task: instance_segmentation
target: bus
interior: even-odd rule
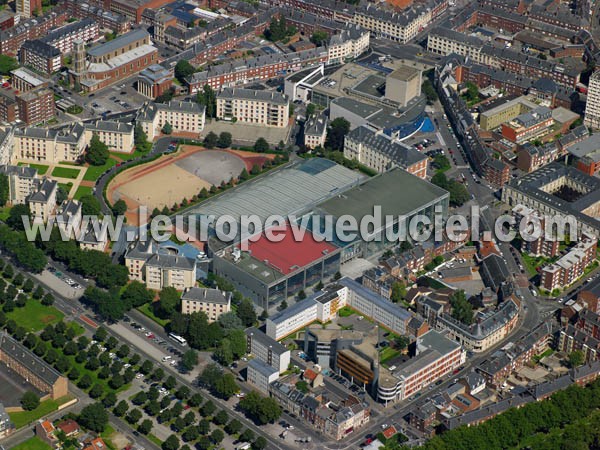
[[[187,345],[187,341],[182,337],[174,333],[169,333],[169,337],[183,346]]]

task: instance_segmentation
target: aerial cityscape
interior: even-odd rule
[[[600,449],[600,69],[600,2],[581,0],[0,0],[0,450],[391,450]]]

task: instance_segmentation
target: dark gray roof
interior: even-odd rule
[[[51,31],[47,34],[40,38],[41,41],[51,45],[55,42],[62,39],[72,33],[76,33],[89,27],[93,27],[95,25],[95,21],[90,18],[85,18],[69,24]]]
[[[125,133],[131,133],[134,127],[132,124],[110,120],[95,120],[97,121],[89,122],[85,123],[84,127],[89,130],[96,131],[118,132]]]
[[[164,269],[195,270],[195,260],[183,256],[175,255],[154,254],[147,260],[146,264],[150,266],[158,266]]]
[[[255,341],[259,343],[264,347],[271,348],[272,352],[276,354],[281,355],[289,351],[288,349],[281,344],[267,335],[263,332],[256,328],[252,327],[245,330],[246,335],[251,338],[251,340]]]
[[[31,202],[35,202],[46,203],[50,198],[53,192],[55,192],[59,184],[56,181],[45,178],[41,183],[36,192],[35,192],[27,199]]]
[[[257,100],[284,105],[288,103],[289,101],[288,97],[284,94],[273,91],[257,90],[238,88],[224,88],[217,94],[217,98],[230,99],[236,99]]]
[[[113,40],[90,49],[87,52],[90,56],[99,57],[119,49],[131,43],[144,38],[150,36],[146,30],[142,28],[139,28],[122,35]]]
[[[61,374],[38,357],[23,345],[14,339],[6,333],[2,333],[0,336],[0,350],[4,353],[8,355],[13,359],[17,361],[28,370],[36,375],[51,386],[55,384],[58,379],[61,378]]]
[[[327,127],[328,122],[326,117],[322,115],[317,115],[309,118],[306,122],[304,126],[304,134],[307,135],[322,136]]]
[[[489,287],[496,291],[501,287],[499,286],[510,278],[511,274],[504,259],[493,253],[489,255],[482,261],[480,270],[483,282]]]
[[[181,297],[182,300],[191,301],[205,302],[209,303],[228,304],[231,300],[231,292],[222,291],[218,289],[206,288],[192,287],[183,293]]]
[[[251,360],[248,364],[249,369],[251,368],[262,374],[263,376],[268,377],[275,373],[279,373],[279,370],[256,358]]]
[[[0,167],[0,173],[7,175],[15,175],[22,178],[34,178],[37,174],[37,169],[31,167],[25,166],[21,166],[5,165]]]
[[[21,47],[21,49],[25,49],[43,57],[48,58],[53,58],[61,54],[59,50],[55,47],[40,40],[28,40],[30,41],[25,41]]]

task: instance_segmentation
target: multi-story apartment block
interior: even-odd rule
[[[54,93],[49,89],[43,88],[25,92],[16,96],[16,100],[19,113],[19,118],[28,125],[43,123],[51,119],[55,114],[55,110]]]
[[[191,314],[197,312],[202,312],[206,314],[209,322],[213,322],[217,320],[220,315],[231,311],[231,292],[223,291],[216,289],[194,287],[185,291],[181,297],[181,310],[182,314]]]
[[[29,127],[15,130],[14,137],[14,143],[13,162],[28,160],[34,162],[52,163],[65,162],[74,162],[78,160],[84,152],[86,144],[83,125],[75,123],[62,130],[48,129]]]
[[[144,241],[137,241],[129,247],[124,256],[125,261],[125,265],[128,269],[130,279],[144,282],[148,288],[157,290],[167,287],[173,287],[181,291],[194,287],[196,283],[196,261],[187,257],[176,255],[162,254],[160,249],[156,242],[149,240]]]
[[[49,86],[50,80],[42,77],[36,73],[24,67],[19,68],[11,71],[12,85],[15,90],[22,92],[26,92],[32,90],[44,88]]]
[[[427,40],[427,50],[430,52],[443,55],[448,55],[454,53],[479,60],[483,41],[475,36],[470,36],[454,30],[440,26],[433,29],[428,33]]]
[[[25,41],[21,47],[19,57],[21,64],[29,66],[38,71],[49,75],[60,70],[62,63],[61,52],[55,47],[40,40],[31,40],[29,41]]]
[[[267,91],[232,88],[226,88],[217,94],[216,117],[220,119],[227,120],[237,119],[239,122],[283,128],[288,126],[289,122],[289,98],[284,94],[272,91]]]
[[[533,110],[522,114],[518,116],[514,119],[507,123],[502,123],[502,136],[512,142],[519,144],[532,140],[545,135],[549,132],[549,128],[554,124],[554,120],[552,116],[552,112],[548,107],[540,106]]]
[[[247,351],[257,359],[267,364],[277,370],[280,374],[286,371],[290,363],[290,351],[285,347],[256,328],[249,328],[245,330],[247,338]]]
[[[88,122],[84,124],[85,132],[85,140],[88,145],[95,133],[98,136],[99,140],[108,146],[110,151],[129,153],[133,151],[134,143],[134,126],[131,124],[108,120],[97,120],[92,122]]]
[[[136,119],[136,123],[141,125],[149,139],[152,140],[160,134],[161,130],[166,123],[170,124],[174,132],[182,131],[196,133],[200,134],[204,127],[205,119],[205,107],[195,102],[187,101],[171,101],[165,104],[149,102],[144,104],[138,112]]]
[[[25,18],[30,18],[41,13],[42,9],[42,4],[41,0],[15,0],[15,10],[18,16]]]
[[[63,25],[69,17],[66,11],[53,11],[43,16],[33,18],[26,20],[22,20],[14,27],[0,32],[0,53],[12,56],[17,56],[23,43],[28,40],[34,40],[43,35],[52,29]]]
[[[492,103],[492,107],[487,107],[483,106],[479,108],[480,115],[479,117],[480,127],[482,130],[489,131],[493,130],[499,127],[504,123],[512,121],[520,115],[533,110],[539,106],[523,96],[519,97],[515,98],[502,99],[500,104]]]
[[[484,167],[484,178],[492,184],[492,185],[501,187],[506,184],[510,180],[511,170],[510,166],[502,161],[494,158],[490,158]]]
[[[82,2],[75,0],[66,0],[62,3],[66,8],[70,17],[73,17],[81,19],[89,18],[95,21],[101,29],[108,29],[119,34],[123,34],[129,31],[130,27],[130,22],[123,16],[112,12],[99,5],[92,5],[91,2]]]
[[[91,18],[84,18],[84,19],[68,24],[60,28],[53,30],[41,38],[40,39],[41,41],[58,49],[61,54],[71,53],[73,49],[73,41],[77,40],[81,40],[85,42],[90,42],[99,39],[99,26],[97,22]]]
[[[534,210],[523,205],[517,205],[513,208],[512,212],[518,225],[524,218],[528,224],[539,223],[541,228],[543,231],[540,237],[532,241],[530,240],[524,240],[522,244],[522,250],[533,256],[540,257],[551,258],[557,255],[559,251],[561,239],[559,237],[549,236],[545,236],[544,218]]]
[[[318,115],[309,117],[304,126],[304,144],[306,148],[313,149],[320,146],[324,147],[326,138],[328,122],[326,117],[323,115]]]
[[[55,217],[55,224],[61,232],[61,236],[67,236],[69,239],[76,238],[81,228],[82,222],[82,206],[80,202],[76,200],[66,200],[59,208]]]
[[[0,166],[10,165],[12,160],[13,155],[14,143],[14,135],[15,127],[6,127],[4,128],[0,128]]]
[[[28,203],[32,218],[34,221],[47,222],[56,209],[56,197],[58,186],[58,182],[44,178],[38,185],[35,192],[30,195],[27,202]]]
[[[50,397],[55,400],[68,394],[68,380],[51,366],[47,364],[40,358],[35,355],[23,345],[5,333],[0,334],[0,362],[9,368],[25,381],[40,391],[49,394]]]
[[[337,64],[349,61],[355,59],[363,53],[368,50],[370,42],[370,31],[363,29],[358,25],[349,25],[339,33],[331,36],[327,47],[328,53],[328,64]]]
[[[418,5],[401,12],[392,12],[378,8],[373,4],[367,4],[366,6],[358,7],[355,12],[351,22],[355,23],[372,32],[383,37],[402,43],[406,43],[412,39],[430,23],[432,19],[432,10],[423,6]]]
[[[542,167],[551,162],[556,160],[560,157],[565,155],[565,150],[555,141],[539,146],[535,146],[528,143],[520,147],[522,147],[517,153],[517,167],[526,172],[532,172]]]
[[[0,173],[8,177],[9,188],[8,203],[13,205],[18,204],[25,204],[27,200],[35,191],[39,181],[36,169],[25,166],[20,166],[2,165],[0,168]]]
[[[562,289],[572,283],[583,274],[586,267],[596,259],[596,254],[597,238],[589,236],[583,236],[583,238],[555,263],[543,268],[540,275],[540,286],[549,291],[552,291],[557,288]]]
[[[360,163],[379,172],[384,172],[395,166],[400,167],[410,173],[425,180],[427,173],[428,158],[417,150],[393,139],[381,132],[378,132],[366,126],[361,126],[356,128],[346,135],[344,142],[344,156],[351,160],[356,160]]]
[[[591,75],[589,81],[586,105],[584,118],[584,122],[586,126],[596,129],[600,129],[600,69]]]
[[[268,396],[270,384],[279,379],[279,370],[273,367],[259,359],[253,359],[248,363],[247,372],[247,377],[246,381],[257,390],[263,394]]]

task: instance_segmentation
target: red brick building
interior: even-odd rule
[[[55,106],[54,97],[52,91],[46,88],[29,91],[16,96],[17,106],[18,104],[19,118],[25,123],[34,125],[51,119],[55,114]]]
[[[51,29],[61,26],[66,22],[69,16],[63,9],[58,11],[53,11],[43,16],[22,21],[16,26],[0,33],[0,53],[15,57],[18,53],[23,43],[27,40],[32,40],[44,35]]]

